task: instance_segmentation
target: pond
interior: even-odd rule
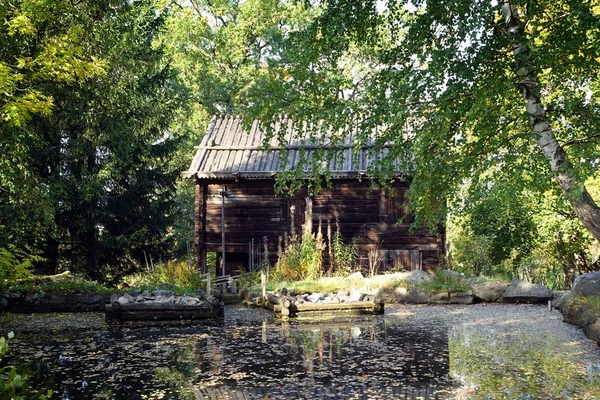
[[[115,327],[105,325],[102,314],[70,314],[0,315],[0,335],[14,329],[16,334],[3,361],[3,365],[14,365],[28,374],[33,390],[53,389],[54,398],[69,399],[316,399],[458,398],[475,399],[600,398],[600,349],[577,328],[563,323],[559,313],[540,306],[479,304],[471,306],[388,306],[384,315],[320,321],[279,322],[262,310],[227,306],[224,321],[208,324],[158,324]]]

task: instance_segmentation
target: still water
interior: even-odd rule
[[[384,315],[355,317],[331,321],[278,322],[265,311],[227,306],[225,321],[209,324],[146,325],[111,327],[104,324],[102,314],[3,315],[0,319],[0,335],[12,329],[17,333],[2,364],[14,365],[28,374],[33,388],[40,390],[53,389],[55,399],[152,399],[255,398],[259,399],[366,398],[497,398],[516,399],[553,398],[600,398],[600,350],[575,327],[562,323],[560,314],[535,306],[495,305],[470,306],[389,306]]]

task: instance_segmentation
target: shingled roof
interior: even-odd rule
[[[374,165],[389,153],[388,145],[381,146],[380,151],[375,151],[374,141],[377,136],[376,130],[367,136],[367,143],[357,147],[358,131],[356,127],[350,132],[344,132],[343,140],[334,140],[341,135],[324,134],[318,129],[313,129],[305,122],[300,129],[289,119],[283,119],[274,127],[275,137],[271,138],[265,148],[265,129],[259,121],[254,121],[249,132],[243,128],[241,116],[219,116],[212,120],[199,146],[188,171],[183,173],[184,178],[197,177],[201,179],[219,178],[224,179],[263,179],[272,177],[279,172],[300,168],[309,173],[310,169],[305,160],[313,160],[316,152],[324,152],[328,167],[320,166],[333,178],[349,178],[367,175]],[[398,161],[394,160],[394,169],[398,169]],[[395,171],[394,176],[401,176],[401,171]]]

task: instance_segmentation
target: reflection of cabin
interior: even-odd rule
[[[271,264],[276,261],[279,237],[290,231],[290,223],[294,220],[295,232],[301,232],[307,191],[302,189],[292,196],[276,195],[274,175],[284,169],[282,151],[287,150],[286,168],[297,165],[302,157],[310,159],[313,152],[324,147],[309,139],[307,132],[296,132],[291,124],[285,126],[285,149],[278,144],[277,139],[272,139],[268,151],[263,146],[264,133],[256,122],[252,125],[249,135],[243,128],[239,117],[228,116],[213,119],[185,176],[195,178],[196,188],[195,214],[196,218],[195,237],[199,268],[204,269],[206,262],[206,252],[222,252],[221,219],[223,205],[225,213],[225,236],[226,268],[230,272],[239,267],[246,269],[256,263],[257,254],[264,255],[262,239],[266,237]],[[364,146],[357,150],[353,149],[351,136],[331,150],[326,145],[324,150],[336,152],[327,169],[332,182],[330,186],[312,197],[314,227],[321,219],[325,231],[328,219],[335,227],[335,219],[339,221],[340,230],[346,242],[357,238],[360,265],[367,269],[370,263],[378,263],[381,271],[402,265],[405,269],[426,269],[437,264],[444,245],[444,232],[441,228],[437,235],[424,228],[408,233],[412,218],[404,204],[408,183],[401,179],[401,171],[395,172],[396,179],[392,184],[393,191],[372,187],[367,174],[374,159],[372,146]]]

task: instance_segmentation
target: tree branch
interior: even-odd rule
[[[594,142],[594,138],[596,138],[600,137],[600,133],[598,133],[592,135],[588,137],[578,138],[567,141],[562,143],[562,147],[578,144]]]

